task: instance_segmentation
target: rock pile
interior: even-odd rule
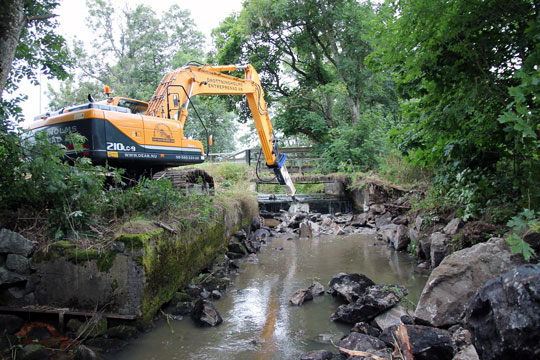
[[[15,306],[21,306],[34,303],[34,297],[35,283],[31,275],[33,272],[31,264],[31,258],[35,248],[35,244],[17,233],[6,229],[0,229],[0,303],[4,305]]]

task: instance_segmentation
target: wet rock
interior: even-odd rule
[[[452,359],[456,351],[451,335],[448,331],[441,329],[419,325],[401,325],[406,327],[408,337],[411,345],[411,350],[415,360],[448,360]],[[394,325],[384,330],[379,338],[389,346],[393,346],[396,337],[396,333],[398,326]]]
[[[333,223],[333,221],[331,217],[327,216],[328,217],[325,217],[322,221],[321,225],[327,227],[331,226]]]
[[[399,225],[403,225],[407,226],[409,224],[410,220],[408,216],[406,215],[401,215],[399,216],[398,216],[392,220],[392,223]]]
[[[211,298],[215,300],[220,299],[222,296],[221,292],[217,290],[213,290],[210,295]]]
[[[281,221],[273,218],[264,218],[263,221],[263,226],[267,227],[274,228],[278,227],[281,223]]]
[[[368,335],[356,332],[352,332],[340,341],[338,345],[339,347],[355,351],[363,351],[367,352],[371,350],[381,350],[386,348],[386,344],[378,338]]]
[[[74,360],[95,360],[99,359],[98,355],[91,349],[84,345],[80,345],[77,349],[76,354],[75,352]]]
[[[309,204],[307,203],[301,203],[295,202],[297,203],[292,203],[288,210],[288,213],[292,215],[292,214],[305,213],[305,214],[309,213],[310,209]]]
[[[311,238],[312,236],[312,231],[310,223],[307,221],[305,221],[301,223],[299,229],[300,230],[299,234],[299,238]]]
[[[439,232],[435,232],[430,237],[430,251],[431,267],[436,268],[449,253],[449,247],[448,245],[451,239],[448,235]]]
[[[359,322],[355,324],[355,325],[351,330],[352,332],[356,332],[361,333],[375,337],[379,337],[382,331],[373,326],[365,322]]]
[[[454,218],[444,227],[443,232],[444,233],[448,235],[454,235],[458,233],[459,229],[463,226],[463,221],[459,218]]]
[[[404,316],[409,316],[407,309],[401,306],[395,306],[376,316],[374,320],[375,324],[381,329],[383,330],[391,326],[396,325],[403,324],[401,318]]]
[[[423,218],[419,216],[417,216],[415,220],[414,230],[420,231],[422,230]]]
[[[379,314],[399,303],[403,297],[407,295],[407,290],[404,286],[379,284],[367,288],[366,292],[353,303],[339,306],[335,313],[331,315],[331,320],[336,321],[353,324],[359,322],[367,322],[372,320]]]
[[[7,269],[15,272],[22,275],[30,273],[30,260],[26,257],[21,255],[15,254],[8,254],[7,256],[5,265]]]
[[[201,298],[204,299],[208,299],[210,297],[211,293],[205,289],[203,289],[203,290],[200,294]]]
[[[216,326],[222,323],[223,320],[219,313],[212,303],[206,300],[199,299],[195,304],[192,310],[191,315],[192,319],[200,326]]]
[[[313,296],[310,289],[306,289],[302,289],[295,291],[295,292],[289,301],[292,305],[294,305],[298,306],[305,302],[313,299]]]
[[[486,360],[507,358],[518,359],[540,359],[540,265],[527,264],[520,266],[486,282],[479,290],[470,307],[467,325],[472,334],[474,344],[481,359]]]
[[[475,348],[474,345],[466,345],[456,353],[452,360],[479,360],[479,357]]]
[[[23,319],[17,316],[8,314],[0,314],[0,335],[9,334],[14,334],[20,330],[23,325],[24,321]]]
[[[252,237],[257,239],[260,242],[266,243],[270,237],[270,232],[268,229],[262,228],[257,230],[253,233]]]
[[[472,336],[469,330],[465,329],[462,327],[458,325],[454,325],[448,329],[451,333],[452,334],[452,338],[457,347],[460,348],[464,346],[472,344]]]
[[[228,258],[232,259],[234,260],[243,258],[245,255],[246,254],[231,252],[227,252],[226,254]]]
[[[324,286],[318,282],[313,282],[312,285],[310,285],[309,289],[311,293],[313,296],[314,297],[323,295],[325,292]]]
[[[210,292],[215,290],[224,291],[229,285],[231,280],[227,277],[223,277],[209,276],[202,284],[206,290],[210,291]]]
[[[486,281],[507,271],[523,262],[523,258],[511,254],[504,239],[494,238],[488,242],[478,244],[470,248],[458,251],[446,257],[438,267],[433,270],[420,297],[415,313],[415,320],[420,323],[427,324],[438,327],[447,327],[460,323],[466,310],[467,310],[477,291]]]
[[[331,352],[326,350],[315,350],[317,351],[312,351],[305,353],[300,356],[300,360],[331,360],[334,356],[335,355]]]
[[[102,353],[110,353],[120,351],[128,345],[128,342],[120,339],[112,338],[107,338],[99,337],[95,338],[89,339],[85,341],[85,345],[89,346]]]
[[[227,246],[228,251],[232,253],[239,254],[241,254],[241,256],[247,256],[248,252],[244,245],[235,237],[232,237],[228,245]]]
[[[259,259],[256,254],[250,254],[246,259],[247,262],[255,264],[259,263]]]
[[[399,251],[407,249],[408,244],[410,243],[409,232],[408,228],[404,225],[389,224],[384,226],[380,229],[384,241],[389,244],[395,249]]]
[[[10,271],[3,267],[0,267],[0,286],[14,284],[24,282],[27,280],[25,276],[18,274],[14,272]]]
[[[381,204],[374,204],[370,206],[369,211],[370,213],[375,214],[383,214],[386,210],[385,206]]]
[[[409,315],[402,315],[400,319],[402,323],[402,324],[409,325],[415,325],[413,317]]]
[[[360,214],[355,216],[351,222],[350,223],[351,226],[358,227],[362,227],[366,225],[368,220],[368,214],[366,213],[362,213]]]
[[[342,224],[347,224],[351,222],[353,218],[353,215],[351,214],[344,214],[346,215],[341,215],[336,217],[334,220],[334,222],[341,225]]]
[[[177,316],[184,316],[190,314],[193,307],[192,303],[189,301],[180,301],[178,302],[172,303],[164,309],[164,312],[170,315]]]
[[[368,287],[375,285],[374,282],[363,274],[354,274],[340,273],[333,276],[328,285],[329,289],[327,290],[331,295],[340,296],[349,302],[354,302],[363,294]]]
[[[21,360],[45,360],[50,358],[49,350],[45,347],[41,345],[37,344],[31,344],[24,346],[22,349]]]
[[[431,237],[429,236],[423,236],[419,238],[417,251],[418,253],[418,257],[421,259],[429,260],[431,257]]]
[[[326,333],[328,334],[319,334],[316,339],[317,342],[324,344],[332,344],[333,340],[335,336],[334,334],[330,334]]]
[[[21,235],[17,233],[4,228],[0,230],[0,253],[7,253],[16,254],[28,257],[34,252],[35,246],[33,242],[25,238]]]
[[[107,330],[107,333],[108,337],[121,339],[124,340],[129,340],[135,337],[138,333],[136,328],[132,326],[124,325],[120,325],[118,326],[112,327]]]
[[[391,213],[389,212],[387,212],[375,220],[376,227],[379,228],[380,228],[386,225],[391,224],[392,217],[393,217]]]

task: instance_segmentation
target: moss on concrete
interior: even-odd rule
[[[145,248],[145,244],[147,244],[150,240],[160,236],[164,231],[164,229],[160,228],[142,233],[132,234],[120,234],[116,239],[116,241],[121,241],[126,245],[126,249],[132,250],[136,250]]]
[[[144,238],[143,247],[145,251],[142,260],[146,277],[146,284],[142,304],[142,314],[139,320],[142,325],[148,325],[160,307],[174,297],[178,289],[187,286],[193,277],[204,268],[210,265],[221,250],[225,249],[232,234],[239,229],[248,227],[258,210],[255,198],[255,205],[238,201],[233,205],[218,210],[209,223],[201,224],[185,232],[180,232],[175,235],[163,232],[155,234],[153,238]]]

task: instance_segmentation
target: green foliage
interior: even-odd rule
[[[315,149],[320,151],[320,156],[325,160],[320,163],[322,171],[328,173],[340,171],[351,173],[357,171],[365,171],[375,167],[378,161],[378,151],[381,146],[381,142],[372,134],[376,133],[367,122],[361,121],[352,125],[345,125],[334,128],[329,133],[331,140],[319,146]]]
[[[535,94],[537,90],[538,17],[535,5],[530,1],[507,2],[503,1],[458,0],[450,3],[440,0],[404,0],[395,2],[387,1],[378,14],[381,18],[378,47],[369,59],[374,67],[394,72],[402,102],[403,120],[389,134],[395,145],[416,164],[440,174],[446,172],[450,178],[456,179],[461,176],[468,185],[453,192],[450,197],[462,205],[464,218],[471,217],[485,206],[492,190],[519,198],[522,202],[530,200],[533,206],[540,203],[538,184],[537,110]],[[495,189],[483,185],[502,175],[504,187]]]
[[[379,158],[379,166],[376,173],[381,177],[396,184],[407,185],[414,185],[420,182],[428,182],[431,174],[426,170],[409,162],[401,155],[394,153],[390,153]]]
[[[512,232],[506,239],[511,248],[512,254],[522,254],[526,261],[528,261],[532,258],[536,257],[536,253],[526,241],[524,240],[525,236],[531,233],[540,233],[540,212],[535,212],[529,209],[525,209],[520,213],[512,218],[507,224],[511,229]]]
[[[46,132],[37,132],[33,138],[34,143],[26,142],[24,150],[28,157],[14,169],[18,177],[10,194],[14,198],[7,202],[25,203],[35,208],[49,209],[48,214],[49,227],[54,233],[54,237],[58,239],[68,234],[72,234],[92,223],[93,217],[100,209],[99,199],[103,198],[103,187],[106,176],[106,169],[93,166],[88,158],[81,157],[73,158],[65,158],[66,150],[61,144],[49,144]],[[70,136],[76,152],[81,150],[85,139],[75,134],[71,134]]]

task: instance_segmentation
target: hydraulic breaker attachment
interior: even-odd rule
[[[280,154],[279,159],[275,164],[268,167],[273,169],[275,175],[279,183],[284,189],[287,195],[292,197],[294,199],[295,194],[296,190],[289,173],[285,165],[286,154]]]

